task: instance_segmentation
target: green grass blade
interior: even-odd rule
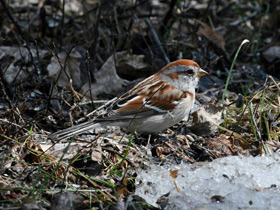
[[[221,103],[223,104],[224,102],[225,97],[231,77],[233,68],[236,62],[237,58],[242,46],[246,43],[250,41],[246,39],[244,40],[243,41],[239,47],[234,57],[233,61],[231,65],[227,79],[225,87],[223,94]]]

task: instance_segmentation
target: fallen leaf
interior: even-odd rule
[[[84,202],[85,198],[81,195],[77,193],[69,192],[64,192],[60,193],[57,193],[51,203],[51,210],[62,209],[86,209],[86,206]]]
[[[96,147],[92,148],[91,159],[94,161],[98,162],[99,165],[102,165],[102,149],[100,144],[99,143]]]
[[[263,52],[262,54],[266,61],[271,62],[272,62],[276,59],[279,59],[280,57],[280,46],[272,46],[270,47]]]
[[[99,97],[97,95],[108,94],[118,94],[123,91],[129,82],[127,80],[120,78],[117,72],[117,68],[120,66],[126,66],[127,69],[129,65],[130,70],[132,71],[138,68],[144,68],[143,56],[139,55],[134,55],[129,51],[123,51],[115,54],[109,57],[98,72],[94,75],[96,82],[91,84],[87,83],[82,86],[81,90],[82,94],[85,94],[89,98],[91,92],[93,98]],[[88,90],[91,89],[91,91]]]
[[[214,134],[218,129],[218,127],[222,121],[221,116],[222,118],[222,113],[223,107],[221,106],[216,105],[212,104],[205,104],[207,105],[203,105],[200,109],[193,113],[193,125],[191,128],[192,132],[196,134],[197,135],[205,135]]]
[[[217,53],[223,55],[228,62],[229,58],[228,60],[228,54],[227,54],[225,46],[225,42],[223,38],[219,34],[206,24],[201,21],[197,19],[195,21],[203,27],[199,29],[197,33],[200,36],[202,36],[206,38],[213,46],[215,51],[217,51]]]
[[[80,62],[82,57],[80,53],[74,50],[69,54],[69,55],[65,52],[58,53],[58,55],[51,58],[51,62],[50,63],[47,67],[48,75],[50,77],[55,77],[55,78],[59,77],[57,83],[58,87],[64,87],[69,85],[70,79],[72,80],[72,86],[76,89],[80,89],[82,85],[81,76],[80,66]]]
[[[3,74],[3,78],[8,84],[12,84],[14,82],[19,82],[26,79],[30,76],[34,70],[34,66],[31,64],[36,60],[42,60],[42,58],[49,52],[45,50],[34,49],[30,49],[30,52],[27,48],[21,47],[13,47],[1,46],[0,49],[0,67]],[[6,66],[2,65],[6,63]],[[31,56],[32,54],[32,58],[31,60]],[[4,62],[4,60],[6,61],[8,62]]]
[[[178,175],[178,169],[174,170],[170,170],[169,172],[171,177],[174,177],[172,178],[176,179]]]

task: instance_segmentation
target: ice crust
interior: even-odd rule
[[[174,166],[160,166],[152,165],[147,171],[143,171],[139,173],[136,179],[137,186],[135,194],[143,198],[149,203],[158,207],[157,201],[160,197],[169,193],[168,198],[168,203],[163,209],[194,209],[205,208],[208,210],[215,210],[219,209],[223,210],[242,209],[261,209],[280,210],[280,192],[278,187],[280,186],[280,156],[268,157],[269,156],[249,157],[244,157],[232,156],[214,160],[213,162],[193,165],[187,164],[182,164]],[[178,177],[172,178],[169,171],[178,169]],[[214,196],[222,199],[210,199]],[[176,190],[174,181],[175,181],[178,187]]]

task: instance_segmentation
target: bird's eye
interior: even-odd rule
[[[194,73],[193,69],[189,69],[185,72],[190,75],[194,74]]]

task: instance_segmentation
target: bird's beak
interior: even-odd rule
[[[198,72],[198,77],[202,77],[206,75],[209,75],[207,74],[209,73],[204,70],[200,68]]]

